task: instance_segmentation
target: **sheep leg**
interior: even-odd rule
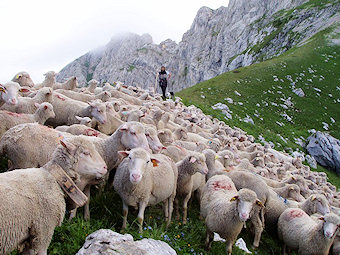
[[[88,199],[85,205],[84,210],[84,219],[86,220],[90,220],[90,210],[89,206],[90,202],[90,195],[91,185],[86,185],[85,190],[84,188],[84,193],[87,197]]]
[[[77,208],[74,209],[70,211],[69,221],[70,221],[75,217],[77,212]]]
[[[169,219],[168,217],[167,227],[169,226],[171,222],[173,209],[173,205],[174,197],[176,195],[172,196],[168,199],[168,207]]]
[[[183,224],[186,224],[187,222],[187,206],[189,199],[190,201],[191,196],[191,192],[190,191],[184,199],[183,202]]]
[[[123,219],[122,230],[126,229],[127,220],[128,210],[128,206],[123,200]]]
[[[164,211],[164,215],[167,222],[169,217],[168,205],[169,207],[168,200],[169,199],[166,199],[163,204]]]
[[[142,225],[143,227],[144,213],[145,209],[147,205],[148,204],[144,201],[141,201],[139,204],[139,214],[138,212],[137,220],[139,224],[139,232],[141,233],[143,232]]]
[[[176,220],[179,220],[180,219],[179,208],[179,203],[178,198],[175,198],[174,202],[175,206],[176,218]]]
[[[260,212],[256,210],[252,217],[251,218],[251,222],[253,225],[255,230],[255,234],[254,238],[253,245],[254,248],[258,248],[259,246],[261,235],[263,231],[263,224],[260,218]]]
[[[233,254],[232,253],[232,248],[234,241],[229,239],[227,240],[226,241],[226,253],[229,255]]]
[[[38,255],[47,255],[47,249],[40,249],[37,254]]]
[[[211,244],[213,240],[213,233],[207,229],[206,230],[206,236],[205,247],[208,252],[211,248]]]
[[[23,255],[35,255],[34,250],[26,248],[25,249],[23,252]]]

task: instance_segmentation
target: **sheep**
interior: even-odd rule
[[[287,184],[286,186],[278,188],[272,188],[278,195],[284,198],[294,200],[298,202],[304,201],[305,199],[300,193],[300,189],[298,185],[294,184]]]
[[[149,146],[153,153],[160,153],[162,149],[164,149],[165,148],[161,142],[159,140],[157,134],[157,132],[154,127],[150,126],[145,126],[145,135],[147,139]]]
[[[164,146],[160,153],[167,156],[173,160],[176,163],[181,160],[185,158],[188,155],[189,151],[184,148],[181,147],[176,145],[167,145],[165,148]]]
[[[235,185],[238,190],[243,188],[247,188],[252,190],[256,193],[257,197],[262,203],[265,207],[269,196],[269,189],[265,182],[257,175],[249,172],[234,170],[226,174],[231,178]],[[253,244],[254,247],[258,247],[260,240],[264,227],[264,212],[263,208],[259,208],[262,209],[258,211],[256,210],[251,218],[251,221],[254,226],[255,230],[255,234]]]
[[[206,231],[206,247],[208,251],[210,249],[213,236],[213,232],[218,233],[222,238],[226,239],[226,248],[227,254],[232,254],[232,247],[243,227],[245,223],[249,218],[256,204],[262,207],[262,203],[258,200],[255,192],[248,189],[242,189],[237,192],[237,190],[230,190],[229,192],[219,193],[216,194],[214,199],[209,203],[209,207],[206,219],[205,220],[207,230]]]
[[[53,89],[48,87],[46,87],[38,90],[32,98],[28,97],[19,97],[18,99],[18,103],[15,105],[6,104],[1,107],[0,106],[0,110],[5,110],[13,112],[20,113],[33,114],[36,110],[35,102],[41,104],[39,103],[47,102],[51,103],[52,99]]]
[[[96,95],[91,95],[78,92],[72,90],[62,89],[56,89],[55,92],[62,94],[72,99],[84,102],[94,101],[93,100],[99,99],[104,102],[109,101],[109,100],[111,97],[111,96],[110,92],[105,91],[100,93]]]
[[[187,205],[192,193],[198,189],[201,189],[205,183],[205,179],[204,175],[208,174],[208,168],[206,164],[206,159],[204,155],[200,153],[194,152],[190,152],[184,159],[176,163],[178,170],[177,188],[175,201],[176,215],[177,219],[179,219],[179,199],[183,199],[183,224],[187,224]]]
[[[98,131],[92,128],[82,124],[73,124],[70,126],[59,126],[55,128],[55,130],[63,132],[66,132],[75,135],[79,135],[92,136],[104,139],[108,138],[109,136]]]
[[[277,223],[279,216],[283,213],[285,209],[290,208],[300,208],[309,215],[317,213],[323,215],[324,215],[330,212],[330,210],[328,202],[324,196],[317,194],[309,196],[307,199],[301,202],[297,202],[287,199],[283,198],[276,193],[272,190],[270,190],[269,193],[270,194],[268,200],[266,204],[265,213],[265,221],[268,227],[272,229],[276,229]]]
[[[43,87],[49,87],[53,88],[53,87],[56,83],[56,75],[58,74],[53,71],[50,71],[44,74],[45,78],[43,82],[39,84],[35,84],[34,88],[39,89]]]
[[[55,169],[61,169],[71,177],[81,191],[89,183],[102,179],[107,171],[105,163],[91,143],[78,139],[73,139],[69,141],[60,141],[60,144],[54,152],[50,161],[40,168],[20,169],[0,174],[0,192],[2,200],[0,206],[0,224],[1,228],[0,235],[0,254],[8,254],[16,248],[25,248],[24,254],[47,254],[47,249],[51,241],[55,227],[61,225],[65,214],[65,209],[73,205],[66,202],[66,195],[58,184],[56,178],[49,172]]]
[[[201,152],[205,149],[207,149],[207,146],[205,144],[201,143],[200,142],[196,143],[186,141],[182,141],[178,140],[173,143],[176,146],[178,146],[186,149],[192,151]]]
[[[43,103],[41,105],[37,103],[35,103],[37,109],[35,113],[33,114],[19,114],[7,111],[0,111],[0,122],[2,123],[0,127],[0,139],[4,133],[11,128],[17,125],[25,123],[29,123],[36,122],[40,124],[44,124],[47,119],[56,117],[55,116],[55,114],[53,110],[53,106],[49,103]]]
[[[128,206],[139,206],[139,211],[137,219],[139,226],[139,231],[142,232],[142,227],[144,216],[144,210],[149,205],[154,205],[160,202],[165,202],[165,217],[167,221],[167,227],[170,223],[173,209],[173,203],[176,193],[176,183],[178,172],[176,165],[166,156],[159,154],[150,155],[147,151],[141,148],[136,148],[129,151],[120,151],[119,154],[125,157],[118,167],[114,179],[113,186],[115,190],[121,197],[123,204],[123,222],[122,229],[126,229],[128,210]]]
[[[308,254],[325,255],[329,254],[330,248],[339,230],[340,217],[332,213],[327,214],[315,221],[307,214],[303,210],[296,208],[289,208],[282,213],[278,221],[278,237],[284,242],[283,251],[285,255],[287,246],[292,249],[297,250],[299,254],[306,255]]]
[[[174,138],[171,130],[167,129],[160,129],[162,130],[158,130],[158,137],[161,143],[166,146],[172,144],[173,144],[174,140]]]
[[[93,117],[97,119],[100,123],[105,123],[107,119],[106,114],[106,108],[104,104],[100,102],[96,101],[88,102],[87,104],[67,97],[58,93],[53,93],[53,97],[52,104],[54,108],[56,114],[56,118],[47,123],[55,127],[61,125],[68,125],[72,124],[77,123],[75,116],[85,117],[85,116],[89,117]]]
[[[92,121],[89,117],[83,117],[75,116],[75,117],[79,122],[79,124],[84,126],[89,127],[91,127]],[[68,132],[65,130],[69,130],[70,127],[74,125],[78,125],[78,124],[74,124],[70,126],[65,125],[56,127],[55,130],[57,130],[63,132]]]
[[[224,166],[218,161],[216,161],[217,157],[218,157],[214,151],[210,149],[206,149],[201,152],[205,155],[206,159],[206,163],[209,170],[208,174],[206,176],[207,181],[211,176],[215,175],[216,173],[224,170]]]
[[[92,79],[88,82],[89,86],[87,88],[88,91],[92,93],[94,93],[94,92],[96,88],[99,83],[97,80],[93,79]]]
[[[110,135],[116,131],[118,127],[122,125],[125,122],[123,121],[122,121],[114,110],[112,104],[108,102],[105,103],[106,106],[107,122],[103,123],[96,123],[97,127],[97,129],[101,132],[105,134]]]
[[[237,190],[234,184],[230,178],[226,175],[215,175],[208,179],[208,180],[204,186],[201,193],[200,204],[200,216],[204,219],[206,218],[208,211],[210,202],[214,199],[216,192],[220,192],[228,194],[231,190],[237,191]]]
[[[0,90],[0,107],[5,104],[14,105],[16,105],[18,102],[18,92],[28,92],[30,91],[26,88],[22,88],[18,83],[10,81],[3,85],[1,83]]]
[[[34,87],[34,83],[31,78],[29,74],[26,72],[23,71],[18,73],[13,77],[12,81],[20,84],[20,86],[25,87]]]
[[[218,156],[217,160],[221,162],[222,163],[224,167],[228,169],[230,167],[234,166],[234,155],[231,151],[225,150],[218,152]]]
[[[61,89],[68,90],[72,90],[78,87],[78,84],[77,79],[74,75],[73,77],[70,77],[66,82],[62,83],[57,83],[59,82],[54,83],[52,87],[53,87],[54,90]]]

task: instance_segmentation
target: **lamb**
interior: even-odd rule
[[[50,161],[41,168],[19,169],[13,171],[0,174],[0,192],[2,200],[0,206],[0,223],[1,227],[0,236],[0,254],[8,254],[16,248],[25,247],[24,254],[47,254],[47,249],[51,241],[55,227],[61,225],[65,214],[65,209],[73,205],[66,202],[66,196],[57,182],[57,179],[50,173],[55,169],[59,169],[63,171],[72,178],[77,187],[81,190],[89,183],[103,178],[107,171],[105,163],[91,143],[78,139],[67,141],[60,141],[61,145],[57,147]]]
[[[29,92],[29,90],[25,88],[21,88],[21,87],[18,83],[14,82],[10,81],[12,82],[8,82],[5,84],[0,86],[0,107],[5,104],[14,105],[16,105],[18,102],[18,92]]]
[[[111,97],[111,96],[110,92],[105,91],[100,93],[96,95],[91,95],[78,92],[72,90],[62,89],[56,89],[55,92],[62,94],[72,99],[84,102],[86,102],[84,103],[98,99],[104,102],[109,101],[109,100]]]
[[[129,151],[120,151],[119,153],[125,158],[118,167],[115,174],[113,186],[115,190],[120,196],[123,202],[123,222],[122,229],[126,229],[128,210],[128,206],[139,206],[139,211],[137,219],[141,233],[144,216],[144,210],[149,205],[154,205],[160,202],[165,202],[165,217],[167,221],[167,227],[170,223],[173,209],[173,203],[176,193],[176,183],[178,172],[176,165],[166,156],[159,154],[150,155],[148,152],[141,148],[136,148]]]
[[[243,227],[245,223],[249,218],[255,206],[258,205],[262,207],[262,203],[258,200],[255,192],[248,189],[242,189],[237,192],[237,190],[232,190],[222,193],[218,192],[213,200],[209,203],[209,207],[206,219],[205,221],[207,230],[206,239],[206,249],[210,249],[213,236],[213,232],[218,233],[222,238],[226,239],[226,250],[229,255],[232,253],[232,247]]]
[[[183,199],[183,224],[187,224],[187,204],[190,199],[193,192],[197,190],[202,189],[205,183],[205,176],[208,172],[208,168],[206,164],[206,159],[204,155],[200,153],[194,152],[190,152],[184,159],[176,163],[178,170],[177,189],[175,201],[176,212],[176,216],[179,220],[179,199]]]
[[[83,117],[75,116],[75,117],[79,122],[79,124],[84,126],[89,127],[91,127],[92,121],[89,117]],[[69,128],[74,125],[78,125],[78,124],[74,124],[70,126],[65,125],[56,127],[55,130],[56,130],[63,132],[68,132]]]
[[[98,131],[92,128],[82,124],[74,124],[70,126],[60,126],[55,128],[55,130],[63,132],[66,132],[75,135],[79,135],[92,136],[104,139],[108,138],[109,136]]]
[[[73,90],[78,87],[78,84],[77,79],[74,75],[73,77],[70,77],[66,82],[62,83],[57,83],[57,82],[52,85],[54,86],[52,86],[54,90],[60,89],[69,90]]]
[[[53,90],[52,88],[45,87],[40,89],[39,89],[32,98],[28,97],[19,97],[18,99],[18,103],[15,105],[6,104],[1,107],[0,110],[5,110],[13,112],[20,113],[33,114],[36,110],[35,102],[40,104],[44,102],[48,102],[50,103],[52,102],[52,98]]]
[[[97,119],[100,123],[105,123],[107,119],[106,114],[106,108],[104,104],[100,102],[96,101],[88,102],[87,104],[67,97],[58,93],[53,93],[53,97],[52,104],[55,110],[56,116],[53,120],[48,122],[48,124],[54,126],[54,127],[62,125],[69,125],[77,123],[75,116],[85,117],[85,116],[89,117],[93,117]]]
[[[327,214],[316,221],[314,220],[302,210],[297,208],[288,208],[281,215],[278,222],[278,233],[279,237],[284,243],[283,251],[286,255],[286,246],[292,249],[297,250],[299,254],[305,255],[309,254],[322,255],[327,255],[334,240],[339,230],[340,217],[332,213]]]
[[[20,86],[25,87],[34,87],[34,83],[31,78],[29,74],[26,72],[23,71],[18,73],[13,77],[12,81],[20,84]]]
[[[17,125],[24,123],[31,123],[36,122],[40,124],[44,124],[47,119],[56,117],[55,116],[55,114],[53,110],[53,106],[49,103],[44,103],[40,104],[36,103],[36,107],[37,109],[35,113],[33,114],[19,114],[11,112],[5,111],[0,111],[0,122],[2,123],[0,127],[0,139],[4,133],[11,128]]]

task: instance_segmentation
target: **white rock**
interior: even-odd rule
[[[245,241],[241,238],[239,238],[236,242],[235,244],[238,248],[242,250],[248,254],[252,254],[247,247]]]

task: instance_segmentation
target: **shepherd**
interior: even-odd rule
[[[170,80],[171,74],[171,73],[167,71],[166,72],[165,66],[162,66],[161,69],[161,71],[156,74],[156,80],[158,80],[159,85],[161,88],[162,92],[162,96],[163,100],[166,100],[166,91],[169,78]]]

